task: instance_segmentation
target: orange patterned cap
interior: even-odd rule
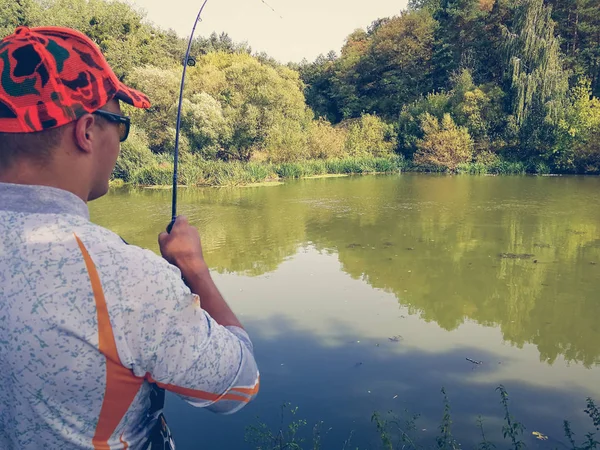
[[[13,133],[36,132],[58,127],[76,120],[83,115],[98,110],[112,99],[117,99],[138,108],[150,108],[150,101],[146,95],[120,82],[97,46],[84,34],[71,29],[58,27],[42,27],[36,28],[18,27],[14,33],[0,41],[0,132]]]

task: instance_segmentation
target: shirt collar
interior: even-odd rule
[[[53,187],[36,185],[29,185],[6,183],[0,183],[0,210],[5,210],[17,212],[40,214],[69,214],[79,216],[89,221],[89,212],[87,204],[77,196],[71,192]]]

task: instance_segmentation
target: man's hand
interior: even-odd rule
[[[213,317],[216,322],[224,326],[234,326],[242,328],[241,324],[221,295],[212,278],[203,257],[201,242],[199,234],[196,228],[190,225],[185,217],[179,216],[176,220],[170,233],[164,232],[159,235],[159,244],[162,255],[167,261],[179,268],[191,292],[200,296],[202,308]]]
[[[170,263],[179,268],[183,276],[187,278],[199,273],[207,270],[207,266],[204,260],[200,236],[198,230],[194,227],[190,225],[186,217],[178,215],[170,233],[162,232],[159,236],[158,240],[162,256]]]

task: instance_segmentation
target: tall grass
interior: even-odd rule
[[[188,158],[180,164],[179,180],[181,184],[193,186],[230,186],[245,185],[283,179],[291,179],[331,174],[390,173],[402,171],[407,165],[401,157],[349,157],[344,159],[312,160],[274,164],[269,163],[209,161],[198,158]],[[130,182],[135,185],[167,185],[172,182],[173,164],[172,159],[163,157],[161,161],[135,171],[129,175]]]
[[[385,157],[350,157],[331,159],[319,159],[275,164],[263,162],[227,162],[215,160],[204,160],[198,157],[188,156],[179,164],[179,183],[190,186],[237,186],[286,179],[293,179],[332,174],[361,174],[411,172],[431,172],[444,173],[445,169],[435,166],[418,165],[399,156]],[[499,159],[489,162],[474,162],[457,165],[456,173],[475,175],[522,175],[527,173],[546,174],[550,172],[550,168],[544,163],[511,161]],[[127,181],[134,185],[168,185],[172,183],[173,157],[166,155],[156,155],[153,163],[127,174]]]

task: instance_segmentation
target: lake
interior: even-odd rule
[[[279,424],[281,405],[287,402],[298,408],[295,418],[308,420],[303,435],[310,438],[314,424],[323,421],[322,449],[377,449],[380,441],[371,417],[374,412],[419,413],[414,435],[425,444],[435,443],[444,406],[440,388],[445,387],[451,406],[454,435],[466,449],[482,441],[475,421],[482,416],[487,438],[506,448],[501,431],[503,412],[496,386],[503,384],[508,391],[511,413],[526,426],[523,439],[529,448],[561,448],[563,419],[571,420],[578,439],[593,428],[583,412],[588,395],[600,400],[600,177],[492,177],[405,174],[299,180],[268,187],[180,189],[179,210],[201,231],[205,256],[217,284],[253,338],[262,384],[258,398],[237,415],[217,416],[190,406],[169,394],[165,410],[179,449],[251,449],[244,439],[245,427],[261,420],[274,427]],[[122,188],[90,204],[92,220],[120,234],[126,241],[158,252],[157,236],[170,221],[171,190]],[[549,439],[539,441],[532,432],[540,432]]]

